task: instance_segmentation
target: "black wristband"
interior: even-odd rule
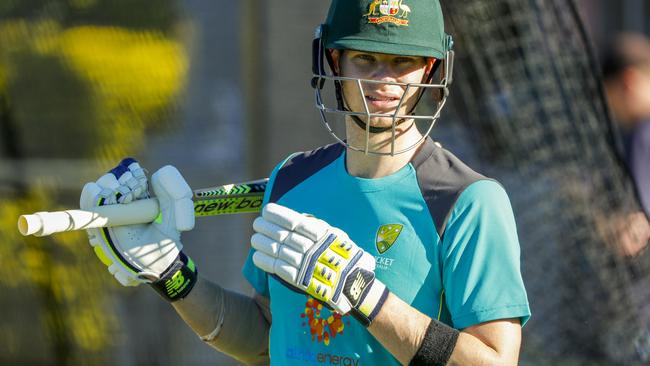
[[[170,302],[173,302],[184,298],[192,289],[197,280],[198,271],[193,261],[183,253],[181,252],[177,258],[161,276],[160,280],[150,284],[163,298]]]
[[[409,364],[409,366],[422,366],[426,365],[445,366],[450,358],[456,344],[459,335],[459,331],[439,321],[432,319],[428,327],[424,338],[417,352]]]

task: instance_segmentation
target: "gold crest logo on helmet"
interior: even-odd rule
[[[373,24],[380,24],[388,22],[401,26],[408,26],[409,22],[408,17],[411,11],[410,7],[405,4],[404,5],[402,0],[373,0],[369,6],[369,10],[367,14],[363,15],[368,18],[368,23]]]

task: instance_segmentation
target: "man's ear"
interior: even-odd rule
[[[426,69],[425,78],[430,78],[427,81],[435,84],[436,83],[433,79],[434,75],[431,75],[432,72],[438,72],[438,70],[442,65],[442,60],[433,57],[429,57],[425,59],[427,63]],[[444,96],[444,90],[432,90],[431,92],[432,98],[435,103],[438,103],[442,101]],[[439,72],[441,82],[444,77],[445,73],[444,68]]]
[[[337,49],[328,49],[327,51],[329,55],[330,61],[330,66],[332,70],[335,75],[340,75],[340,63],[341,51]]]
[[[430,75],[429,74],[434,68],[435,65],[437,68],[437,64],[441,61],[437,59],[432,57],[427,57],[426,60],[426,65],[427,63],[426,70],[426,75]]]

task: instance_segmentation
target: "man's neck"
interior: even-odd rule
[[[395,155],[389,155],[391,151],[391,132],[387,132],[380,134],[371,134],[369,142],[369,151],[378,151],[387,155],[367,154],[362,151],[358,151],[348,148],[346,156],[346,167],[349,174],[353,176],[365,178],[378,178],[390,175],[398,171],[409,163],[418,150],[420,146],[416,146],[409,150]],[[398,152],[422,142],[423,137],[414,124],[409,125],[408,128],[406,124],[401,127],[396,135],[394,150]],[[365,145],[365,132],[352,122],[348,121],[347,128],[348,143],[358,148]]]
[[[420,142],[420,145],[402,153],[394,155],[386,155],[366,154],[360,151],[356,151],[348,148],[346,155],[346,166],[348,174],[358,177],[365,178],[381,178],[392,174],[398,171],[408,164],[419,150],[422,145]],[[397,148],[400,147],[396,145],[396,151],[400,151]],[[418,141],[416,140],[411,143],[414,144]]]
[[[415,153],[416,149],[400,154],[394,156],[386,155],[367,155],[363,152],[355,151],[348,148],[346,158],[346,166],[348,173],[353,176],[364,178],[381,178],[392,174],[398,171],[408,164]]]

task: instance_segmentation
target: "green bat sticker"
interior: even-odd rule
[[[383,225],[378,229],[376,237],[376,247],[380,254],[382,254],[388,250],[396,241],[404,226],[400,224],[387,224]]]

